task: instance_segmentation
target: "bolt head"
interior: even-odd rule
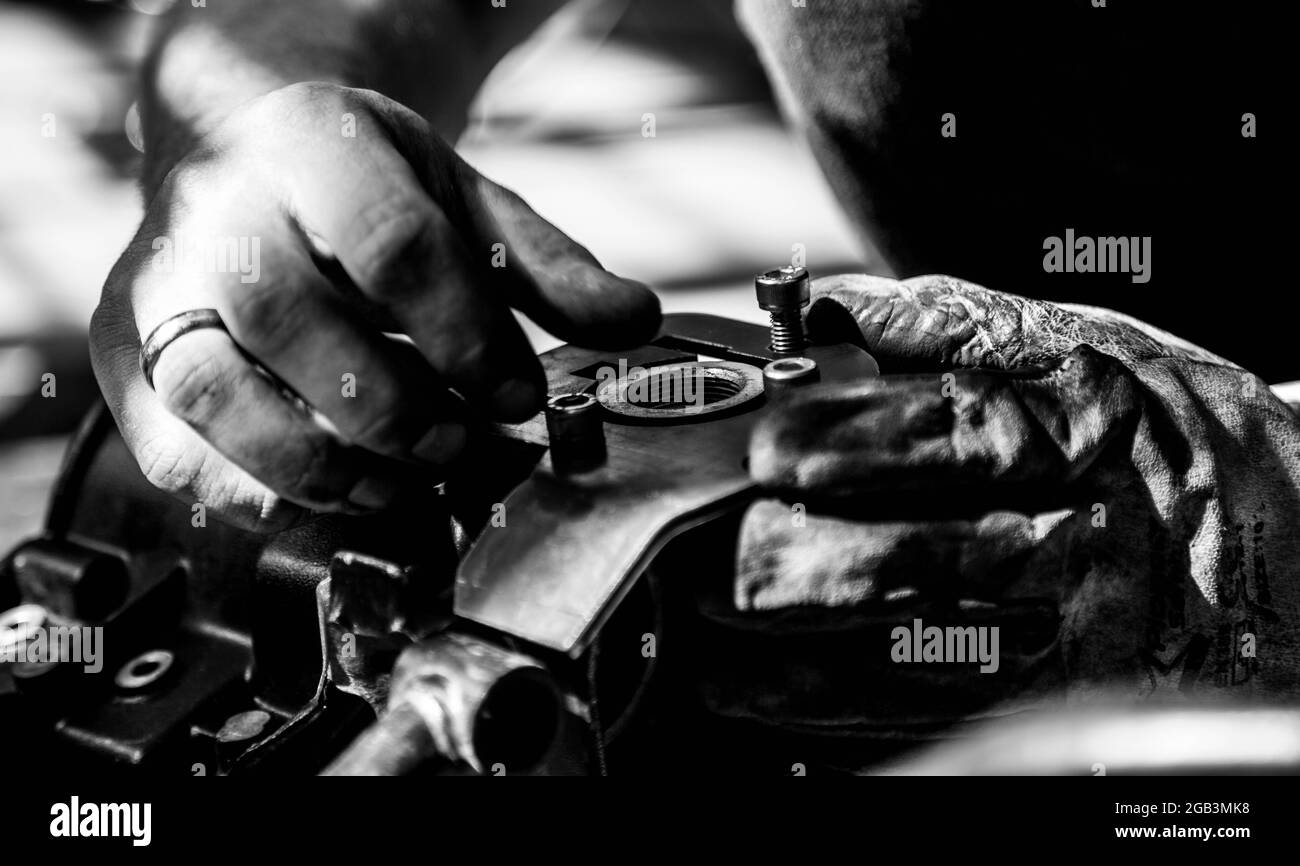
[[[798,310],[808,305],[810,301],[810,279],[807,270],[801,267],[787,266],[777,269],[768,271],[755,278],[756,298],[761,309],[768,311],[781,311]]]

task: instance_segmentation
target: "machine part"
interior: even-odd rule
[[[15,739],[5,757],[44,773],[94,769],[174,776],[198,763],[236,775],[317,773],[376,720],[375,708],[386,706],[386,662],[408,642],[453,630],[504,648],[526,647],[530,612],[551,603],[561,611],[544,628],[575,626],[582,638],[558,654],[538,645],[524,651],[543,662],[564,691],[559,742],[538,772],[573,775],[591,771],[591,729],[601,730],[615,768],[641,744],[659,737],[660,703],[677,693],[661,682],[655,657],[643,655],[645,634],[659,636],[659,602],[651,600],[641,574],[661,545],[684,529],[741,508],[753,492],[744,464],[748,435],[764,401],[755,399],[699,423],[678,421],[655,425],[600,409],[610,461],[591,472],[566,477],[554,473],[545,418],[493,426],[470,442],[472,456],[458,462],[442,491],[423,489],[378,516],[326,515],[269,538],[213,521],[198,529],[188,506],[155,489],[142,474],[102,404],[88,416],[67,454],[41,538],[70,560],[82,548],[120,560],[130,581],[125,601],[103,619],[105,655],[102,672],[84,672],[79,665],[0,666],[0,690],[7,714],[29,733]],[[712,316],[675,314],[652,342],[616,355],[569,344],[542,355],[550,392],[595,395],[601,369],[624,362],[646,368],[719,359],[759,370],[774,358],[767,329]],[[446,528],[448,511],[455,512],[477,545],[505,566],[499,582],[489,577],[481,588],[490,600],[481,617],[502,627],[455,620],[450,608],[457,554]],[[847,381],[877,375],[877,365],[860,348],[846,344],[807,347],[828,381]],[[227,719],[255,708],[271,715],[271,723],[230,761],[220,758],[216,740]],[[158,647],[174,655],[170,670],[148,687],[124,693],[114,678],[129,660]],[[10,556],[0,561],[4,608],[22,602]],[[498,754],[488,735],[477,753],[484,769],[529,763]],[[433,772],[467,772],[468,764],[434,760],[424,767]],[[477,620],[475,591],[458,601]],[[426,733],[429,725],[408,703],[389,715],[416,714]],[[543,541],[559,526],[572,543]],[[599,666],[581,655],[600,641]],[[367,662],[338,675],[344,664],[365,656]],[[507,503],[509,520],[496,521],[497,506]],[[675,569],[672,584],[694,576]],[[346,656],[349,635],[358,656]],[[322,623],[327,630],[322,666]]]
[[[260,736],[271,720],[270,714],[263,710],[253,710],[235,714],[227,719],[218,733],[216,738],[219,743],[246,743]]]
[[[803,323],[803,309],[809,305],[811,295],[809,274],[805,268],[794,266],[787,266],[765,272],[755,278],[755,289],[758,306],[770,314],[771,349],[779,355],[794,355],[802,351],[807,344]]]
[[[114,679],[115,684],[124,691],[133,692],[145,690],[160,681],[171,669],[174,663],[174,655],[168,650],[151,650],[133,658],[119,669]]]
[[[609,381],[599,387],[595,399],[610,412],[630,418],[653,422],[681,423],[705,416],[729,412],[747,403],[762,393],[762,382],[757,370],[751,365],[725,361],[679,363],[653,367]]]
[[[409,703],[394,708],[364,730],[321,774],[325,776],[399,776],[413,772],[436,754],[426,722],[420,713]]]
[[[602,465],[608,459],[599,403],[590,394],[576,393],[563,393],[551,396],[547,401],[545,415],[553,462],[558,471],[566,474],[589,471]]]
[[[803,386],[816,383],[821,377],[815,360],[804,357],[791,357],[773,361],[763,368],[764,391],[770,399],[778,399]]]
[[[66,617],[92,622],[105,619],[125,601],[130,586],[125,564],[117,557],[68,540],[57,539],[38,539],[25,544],[14,553],[13,568],[22,598],[41,604],[54,613]]]
[[[427,610],[449,618],[455,558],[447,525],[445,500],[432,489],[420,490],[379,516],[327,515],[273,536],[247,532],[215,520],[196,528],[189,506],[154,488],[140,471],[102,403],[86,419],[70,447],[51,500],[41,540],[79,546],[121,561],[130,584],[125,602],[103,620],[102,670],[93,674],[74,664],[0,665],[0,686],[7,724],[25,725],[30,735],[6,751],[5,758],[50,772],[124,769],[142,774],[175,776],[197,763],[215,771],[215,736],[227,717],[255,707],[272,714],[274,729],[240,755],[231,773],[315,774],[376,717],[371,704],[330,686],[321,695],[322,658],[315,592],[336,553],[350,551],[401,567],[402,574],[419,575],[420,592],[397,593],[394,607],[405,607],[403,623],[426,634],[419,619]],[[131,658],[160,647],[173,654],[172,669],[152,686],[127,693],[115,685],[115,675]],[[0,610],[31,600],[20,594],[11,555],[0,556]],[[514,485],[527,471],[512,466],[499,485]],[[477,468],[481,485],[500,470],[494,465]],[[436,607],[424,607],[426,596],[441,599]],[[388,660],[387,674],[401,647]]]
[[[546,458],[504,501],[509,524],[482,532],[462,561],[456,578],[455,614],[577,659],[590,645],[596,633],[663,545],[681,532],[744,506],[757,493],[746,466],[749,439],[762,401],[739,400],[731,412],[707,414],[704,424],[689,416],[670,416],[669,423],[651,425],[612,412],[606,427],[608,463],[591,472],[566,477]],[[713,361],[699,362],[700,354],[746,368],[745,379],[761,390],[761,368],[774,359],[764,328],[711,316],[669,315],[653,347],[695,354],[694,364],[714,365]],[[567,345],[543,356],[550,392],[582,392],[592,388],[603,368],[620,366],[598,351]],[[826,381],[856,381],[878,375],[878,365],[856,346],[810,347]],[[503,435],[526,441],[546,443],[545,427],[537,420],[501,427]],[[644,355],[634,363],[647,368],[662,366]]]
[[[390,674],[401,651],[422,636],[445,629],[451,620],[450,600],[430,574],[379,558],[347,550],[337,552],[330,562],[329,577],[318,584],[316,590],[324,663],[323,673],[328,683],[341,691],[363,698],[379,713],[387,700]]]
[[[268,735],[277,726],[272,715],[264,710],[257,709],[237,713],[227,718],[216,734],[215,743],[218,765],[221,772],[228,774],[239,757],[258,741]]]
[[[439,757],[451,762],[465,764],[479,772],[527,772],[541,763],[554,746],[559,732],[562,704],[558,690],[542,666],[533,659],[468,636],[448,633],[409,647],[395,665],[386,713],[326,769],[324,775],[396,775],[410,772],[430,758]]]

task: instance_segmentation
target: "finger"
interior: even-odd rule
[[[199,502],[228,523],[258,532],[277,532],[303,520],[309,512],[281,497],[215,450],[185,423],[168,412],[139,370],[139,337],[133,319],[109,295],[96,311],[90,329],[92,363],[99,383],[124,440],[144,475],[154,486],[191,505]]]
[[[868,351],[891,359],[890,370],[935,369],[982,367],[1006,369],[1054,363],[1081,342],[1122,360],[1147,359],[1168,354],[1168,335],[1150,332],[1150,327],[1105,311],[1105,315],[988,289],[951,277],[933,274],[902,281],[852,274],[823,277],[813,284],[814,300],[807,317],[810,336],[815,342],[861,342]]]
[[[319,401],[330,424],[346,438],[391,454],[428,456],[449,441],[439,431],[450,430],[463,441],[463,426],[434,424],[444,390],[385,339],[338,305],[310,263],[282,212],[248,207],[251,196],[275,196],[278,191],[223,188],[198,173],[174,177],[159,195],[182,197],[203,194],[206,208],[174,217],[171,227],[153,214],[133,241],[135,268],[118,287],[142,335],[184,310],[214,307],[263,367],[264,355],[274,359],[292,387],[313,404]],[[419,476],[403,479],[398,468],[363,449],[345,446],[331,431],[284,398],[279,385],[268,380],[230,339],[208,334],[186,335],[164,351],[154,370],[154,383],[165,406],[192,426],[215,448],[287,499],[319,509],[376,509],[384,507]],[[333,371],[343,365],[366,389],[345,390]],[[158,237],[174,242],[169,262],[143,252],[158,247]],[[349,405],[350,395],[362,393],[368,398]],[[179,182],[194,186],[189,190],[172,189]],[[429,394],[426,400],[410,400],[411,394]]]
[[[473,403],[506,420],[526,419],[538,409],[546,387],[541,368],[527,340],[499,293],[469,262],[469,255],[451,222],[426,193],[406,160],[390,147],[371,144],[346,164],[330,163],[338,154],[312,153],[289,177],[290,195],[295,216],[304,227],[324,240],[359,290],[391,313],[443,380]],[[319,184],[318,178],[328,167],[333,184]]]
[[[816,280],[807,322],[811,338],[819,342],[843,340],[846,326],[860,333],[869,352],[927,369],[976,366],[1007,367],[1001,351],[1003,344],[1014,345],[1009,326],[1019,329],[1019,319],[1012,323],[1007,316],[1020,308],[1009,295],[994,293],[961,281],[917,283],[849,273]]]
[[[237,343],[324,415],[348,442],[394,458],[444,463],[458,453],[466,436],[459,404],[446,390],[428,363],[408,346],[387,337],[359,317],[318,272],[286,224],[262,236],[262,266],[259,280],[247,283],[226,280],[216,304]]]
[[[511,303],[556,337],[585,347],[614,349],[638,346],[652,339],[660,327],[661,315],[658,297],[644,284],[607,272],[590,252],[537,214],[521,197],[464,166],[463,188],[471,191],[465,198],[481,246],[499,243],[506,260],[505,274]]]
[[[942,604],[969,609],[1014,598],[1029,599],[1054,598],[1060,590],[1059,574],[1062,551],[1077,529],[1076,512],[1070,508],[1041,513],[993,512],[968,520],[855,521],[811,512],[779,500],[765,499],[754,503],[745,514],[739,539],[733,603],[737,612],[788,611],[797,615],[763,622],[770,628],[825,627],[828,621],[848,628],[847,609],[866,608],[879,615],[923,605]]]
[[[281,387],[257,369],[223,330],[206,329],[185,334],[164,348],[153,369],[153,383],[161,405],[196,431],[207,443],[279,495],[298,504],[320,510],[380,509],[397,497],[404,480],[391,461],[342,444],[332,432],[281,394]],[[229,309],[228,299],[247,289],[246,278],[261,279],[259,264],[248,228],[265,229],[265,222],[239,223],[240,209],[218,199],[201,217],[191,214],[182,227],[167,233],[157,217],[147,219],[106,287],[106,299],[129,314],[137,326],[136,336],[151,333],[160,323],[184,311],[212,307]],[[219,259],[213,253],[232,239],[248,247],[235,268],[229,256]],[[154,257],[148,250],[167,250],[154,239],[162,237],[172,243],[171,258]],[[275,247],[273,226],[266,234]]]
[[[864,523],[793,511],[788,503],[761,499],[746,512],[742,525],[733,598],[704,598],[701,608],[705,650],[694,661],[703,700],[710,711],[787,725],[862,726],[894,730],[911,723],[933,724],[988,711],[1006,701],[1030,700],[1062,679],[1062,623],[1068,619],[1068,587],[1076,583],[1074,548],[1086,522],[1070,509],[1047,513],[999,512],[969,521],[888,521]],[[935,630],[944,638],[938,659],[912,649]]]
[[[1082,344],[1057,365],[1047,369],[1012,373],[958,370],[938,376],[881,377],[845,387],[811,387],[757,424],[750,443],[751,474],[762,484],[777,490],[800,490],[812,496],[852,497],[875,492],[910,492],[1076,480],[1113,440],[1131,434],[1139,411],[1139,389],[1130,372],[1116,360]]]
[[[658,299],[644,284],[609,273],[592,254],[538,214],[515,193],[483,177],[459,157],[444,141],[429,133],[427,123],[407,109],[381,97],[371,101],[397,148],[415,169],[426,189],[458,228],[473,262],[491,262],[490,278],[505,285],[510,303],[562,340],[596,348],[626,348],[646,343],[657,333],[661,317]]]
[[[222,453],[288,500],[319,510],[367,510],[384,508],[400,495],[405,479],[400,469],[361,449],[344,446],[331,432],[281,396],[279,389],[250,363],[227,334],[218,330],[207,329],[183,335],[163,351],[154,369],[154,387],[164,406]]]

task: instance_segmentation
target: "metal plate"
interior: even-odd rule
[[[750,434],[763,409],[762,398],[745,403],[735,414],[685,419],[680,423],[647,425],[609,412],[606,417],[607,464],[581,475],[557,476],[548,457],[505,501],[506,526],[485,528],[460,565],[455,590],[455,614],[513,636],[576,657],[584,651],[611,612],[663,545],[680,532],[749,502],[757,492],[745,466]],[[768,329],[713,316],[680,315],[667,317],[659,338],[636,352],[610,353],[565,345],[543,356],[550,392],[593,390],[600,367],[651,366],[697,360],[698,354],[760,367],[774,357],[767,348]],[[878,366],[864,351],[850,345],[810,349],[823,371],[823,382],[848,381],[878,375]],[[532,442],[545,442],[546,427],[539,418],[501,429],[502,434]]]

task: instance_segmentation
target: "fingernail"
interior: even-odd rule
[[[391,504],[400,491],[398,483],[392,480],[373,477],[368,477],[363,479],[354,486],[350,492],[348,498],[349,503],[357,507],[370,510],[380,510]]]
[[[540,409],[541,395],[537,387],[531,382],[521,379],[513,379],[502,384],[491,396],[491,404],[495,413],[505,419],[514,420],[524,420],[536,413]]]
[[[456,422],[438,423],[426,433],[412,448],[412,454],[418,459],[433,463],[444,463],[459,453],[464,447],[467,437],[467,430],[463,424]]]

